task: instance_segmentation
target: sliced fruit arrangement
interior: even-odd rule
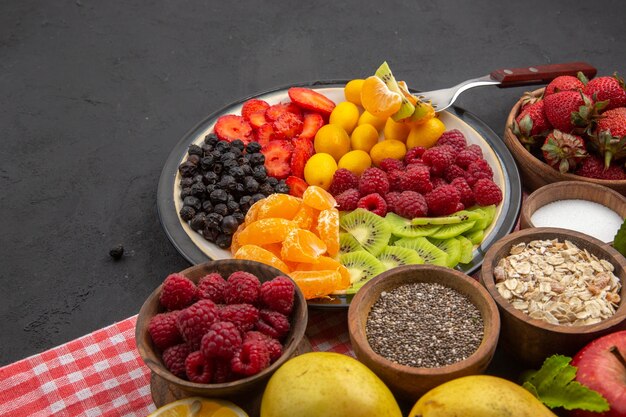
[[[626,180],[626,172],[624,168],[626,160],[626,91],[623,79],[616,74],[612,76],[602,76],[589,80],[580,72],[578,77],[568,76],[557,77],[547,85],[542,95],[534,96],[529,92],[524,95],[521,109],[510,128],[524,146],[535,156],[562,173],[570,173],[591,178],[610,180]]]
[[[234,235],[231,250],[235,258],[253,260],[273,266],[287,274],[296,282],[307,299],[322,297],[339,290],[345,289],[350,285],[349,271],[333,258],[339,253],[341,244],[339,238],[339,211],[335,208],[336,200],[321,187],[309,186],[303,193],[302,198],[281,194],[274,194],[254,204],[247,213],[245,220]]]
[[[482,207],[476,206],[441,217],[421,217],[408,219],[390,212],[384,218],[361,207],[349,212],[342,212],[340,219],[339,252],[339,262],[347,268],[350,276],[350,287],[343,292],[354,293],[369,280],[382,272],[401,265],[420,264],[426,263],[453,268],[460,264],[472,262],[474,247],[482,241],[485,231],[493,222],[496,212],[496,205]]]

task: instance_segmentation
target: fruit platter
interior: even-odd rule
[[[430,109],[403,102],[393,115],[383,108],[376,117],[364,108],[377,110],[376,103],[361,103],[362,90],[370,88],[375,99],[379,85],[370,86],[362,80],[311,83],[281,88],[240,100],[208,116],[181,139],[168,158],[158,185],[158,210],[164,230],[179,252],[195,265],[210,260],[236,258],[262,261],[306,281],[313,271],[334,271],[322,285],[332,289],[308,293],[309,305],[346,308],[357,289],[374,276],[396,265],[430,263],[452,267],[470,275],[478,270],[488,246],[514,229],[521,206],[521,186],[518,172],[510,152],[494,132],[477,117],[457,106],[436,114]],[[411,123],[393,120],[407,105],[415,120]],[[286,240],[287,232],[293,221],[299,222],[298,233]],[[306,246],[307,253],[285,253],[298,244]],[[325,213],[328,231],[320,230],[319,213]],[[477,182],[484,185],[476,200],[472,188]],[[215,165],[226,165],[227,172],[214,172]],[[385,62],[379,70],[393,76]],[[255,220],[264,220],[251,228],[243,228]],[[414,97],[403,82],[407,97]],[[217,226],[208,231],[207,221]],[[243,245],[232,237],[243,237]],[[257,209],[265,205],[259,217]]]

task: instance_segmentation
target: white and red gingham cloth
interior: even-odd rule
[[[144,417],[156,409],[151,398],[149,368],[141,361],[134,339],[136,315],[127,319],[47,351],[0,368],[0,414],[15,417],[29,416],[34,417],[63,416]],[[354,356],[349,340],[347,325],[347,311],[311,310],[306,335],[315,351],[332,351]]]

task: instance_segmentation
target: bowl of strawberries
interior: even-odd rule
[[[520,170],[524,186],[529,192],[544,185],[560,181],[585,181],[606,186],[626,195],[626,91],[623,80],[618,75],[602,76],[588,80],[580,73],[579,76],[558,76],[544,88],[525,93],[513,107],[507,119],[504,136],[505,143],[515,159]]]

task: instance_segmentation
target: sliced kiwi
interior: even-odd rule
[[[476,221],[476,223],[473,228],[468,231],[472,232],[480,230],[484,230],[488,228],[494,220],[496,212],[496,205],[492,205],[488,206],[475,206],[468,210],[474,212],[482,214],[482,218]]]
[[[359,243],[352,235],[348,233],[343,232],[339,234],[339,245],[340,243],[339,255],[347,253],[354,252],[358,250],[363,250],[363,247]]]
[[[437,217],[423,217],[413,218],[410,222],[414,225],[442,225],[459,223],[462,221],[461,217],[450,215],[451,216]]]
[[[470,231],[466,232],[463,236],[464,236],[468,239],[475,245],[479,245],[482,241],[484,237],[484,231],[482,230],[479,230],[475,231]]]
[[[392,235],[403,237],[410,237],[427,236],[437,231],[442,226],[436,225],[414,225],[410,220],[392,213],[388,213],[385,218],[391,229]]]
[[[375,256],[388,244],[391,234],[391,230],[389,224],[381,217],[367,210],[359,208],[340,218],[340,226],[346,231],[351,234],[364,249]]]
[[[455,237],[467,231],[473,227],[476,221],[466,221],[461,223],[456,224],[446,225],[440,226],[440,229],[428,236],[437,239],[447,239]]]
[[[425,263],[442,266],[447,266],[448,254],[431,243],[424,237],[416,237],[414,238],[403,238],[395,242],[394,245],[414,250],[423,259]]]
[[[363,285],[372,278],[385,271],[384,265],[376,258],[368,252],[364,250],[359,250],[354,252],[343,254],[340,258],[340,263],[346,267],[350,275],[351,285],[346,292],[349,293],[354,293]]]
[[[487,223],[485,229],[490,226],[495,218],[496,213],[497,209],[496,205],[490,205],[488,206],[482,206],[481,208],[486,214],[488,219],[486,223]]]
[[[387,270],[403,265],[419,264],[423,264],[424,260],[419,256],[415,250],[399,246],[386,246],[379,254],[377,258]]]
[[[461,243],[455,238],[442,239],[438,239],[428,238],[430,242],[448,255],[447,264],[448,267],[453,268],[458,264],[461,256]]]
[[[449,216],[455,217],[459,217],[461,220],[461,222],[470,221],[475,221],[480,219],[483,217],[481,214],[474,211],[466,210],[463,210],[456,212]]]
[[[463,236],[457,236],[456,239],[459,240],[461,247],[461,254],[460,258],[459,263],[466,264],[472,261],[473,257],[473,249],[474,245],[470,240]]]

